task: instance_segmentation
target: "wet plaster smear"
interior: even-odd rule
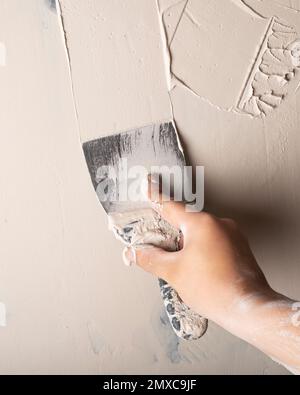
[[[174,120],[191,162],[206,167],[206,206],[215,213],[236,218],[250,237],[251,244],[264,271],[277,290],[299,300],[299,255],[300,191],[298,179],[300,162],[299,111],[299,55],[300,1],[276,0],[212,1],[144,0],[63,0],[57,1],[35,0],[2,0],[0,7],[0,41],[6,49],[5,66],[0,67],[1,172],[0,177],[0,299],[2,306],[0,333],[0,373],[220,373],[287,374],[286,370],[246,344],[211,323],[207,333],[201,340],[189,343],[178,339],[170,327],[158,290],[156,280],[138,270],[126,268],[121,262],[122,244],[107,230],[107,218],[98,201],[89,177],[81,145],[85,141],[150,124]]]

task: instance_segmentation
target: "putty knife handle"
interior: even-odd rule
[[[181,299],[178,294],[168,283],[163,280],[159,279],[159,283],[161,294],[170,323],[177,336],[185,340],[196,340],[202,337],[205,333],[207,329],[208,325],[208,320],[201,316],[197,313],[193,312]]]

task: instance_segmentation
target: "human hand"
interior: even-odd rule
[[[247,241],[234,221],[230,219],[221,219],[206,213],[190,213],[185,210],[184,204],[171,201],[165,201],[160,197],[159,205],[155,202],[158,192],[158,184],[153,183],[150,189],[149,198],[154,195],[153,208],[157,210],[162,217],[182,231],[181,250],[176,252],[169,252],[153,247],[135,250],[128,248],[124,253],[126,260],[136,264],[145,270],[165,280],[177,291],[184,302],[196,312],[205,317],[212,320],[235,335],[247,341],[284,365],[295,374],[300,374],[300,327],[295,320],[295,308],[299,303],[275,292],[269,285],[263,273],[259,267]]]
[[[256,301],[264,300],[273,294],[251,251],[247,241],[240,231],[236,223],[229,219],[220,219],[206,213],[192,213],[186,212],[184,204],[172,201],[164,201],[160,195],[160,204],[154,203],[154,208],[159,212],[161,216],[174,226],[182,231],[182,249],[177,252],[168,252],[155,247],[136,249],[128,248],[124,253],[126,260],[132,261],[145,270],[166,281],[177,291],[184,302],[196,312],[224,326],[229,310],[233,314],[244,300],[254,297]],[[158,183],[153,183],[149,189],[149,198],[157,196]]]

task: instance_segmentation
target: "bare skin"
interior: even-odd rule
[[[124,253],[125,259],[154,275],[165,280],[176,289],[183,301],[195,311],[220,325],[226,330],[248,342],[285,366],[295,374],[300,374],[300,304],[274,291],[268,283],[263,273],[259,267],[247,241],[240,231],[236,223],[230,219],[220,219],[206,213],[187,213],[184,204],[175,202],[165,202],[161,200],[160,205],[154,203],[153,207],[169,222],[182,231],[183,237],[181,250],[177,252],[167,252],[158,248],[137,249],[127,248]],[[152,191],[158,186],[152,184]]]

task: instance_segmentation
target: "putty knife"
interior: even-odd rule
[[[180,232],[160,217],[144,196],[141,186],[147,179],[147,175],[155,170],[162,174],[174,166],[181,169],[185,166],[185,158],[174,123],[168,122],[139,128],[122,133],[97,139],[83,144],[83,149],[93,185],[99,199],[109,218],[110,226],[118,239],[128,246],[146,248],[150,245],[155,245],[170,251],[175,251],[179,249]],[[169,320],[176,334],[186,340],[194,340],[202,337],[207,328],[207,320],[194,312],[183,303],[176,291],[163,280],[159,280],[161,293]]]

